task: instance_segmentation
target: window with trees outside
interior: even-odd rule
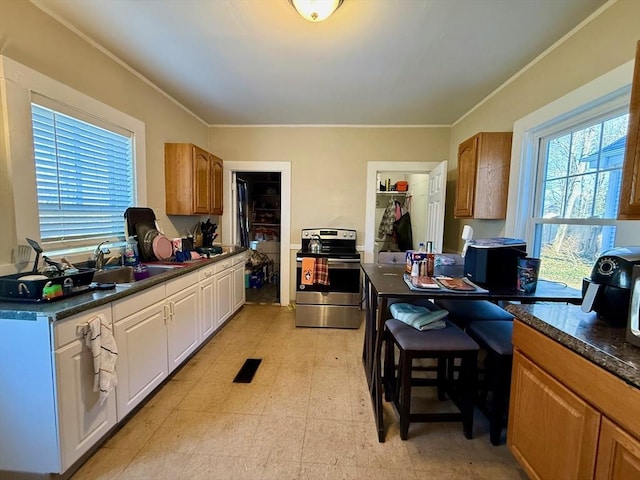
[[[534,213],[531,219],[534,243],[531,254],[542,259],[540,276],[546,279],[561,282],[575,288],[581,289],[582,277],[588,277],[595,262],[602,252],[614,246],[622,170],[627,132],[628,106],[590,118],[580,124],[556,126],[554,131],[538,137],[538,163]]]

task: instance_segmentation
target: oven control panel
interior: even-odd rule
[[[349,229],[339,229],[322,228],[318,229],[302,229],[301,234],[302,239],[310,239],[314,235],[318,235],[321,240],[333,240],[331,239],[340,240],[356,240],[356,231]]]

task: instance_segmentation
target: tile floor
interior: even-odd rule
[[[407,441],[400,441],[395,414],[385,403],[386,443],[378,443],[369,394],[361,361],[363,329],[351,330],[294,328],[294,312],[285,307],[265,305],[245,305],[228,324],[186,364],[118,431],[77,471],[71,480],[214,479],[279,479],[368,479],[464,479],[521,480],[526,478],[505,446],[494,447],[489,443],[486,420],[477,413],[473,440],[464,439],[460,423],[412,424]],[[263,358],[262,362],[251,384],[233,384],[233,379],[246,358]]]
[[[278,289],[280,284],[272,283],[270,284],[265,284],[260,288],[246,288],[246,299],[247,303],[251,303],[270,304],[279,303],[278,299],[279,295]]]

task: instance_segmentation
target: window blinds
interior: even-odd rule
[[[124,238],[124,223],[123,214],[127,207],[133,205],[134,187],[132,149],[132,135],[123,135],[45,107],[33,102],[32,109],[33,134],[41,240],[51,248],[81,246],[96,243],[96,240],[107,238]]]

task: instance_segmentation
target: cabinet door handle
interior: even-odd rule
[[[169,305],[166,305],[166,303],[163,307],[164,314],[164,318],[165,324],[169,321],[170,317]]]
[[[170,313],[171,319],[172,321],[175,314],[175,302],[171,301],[169,305],[170,307]]]

